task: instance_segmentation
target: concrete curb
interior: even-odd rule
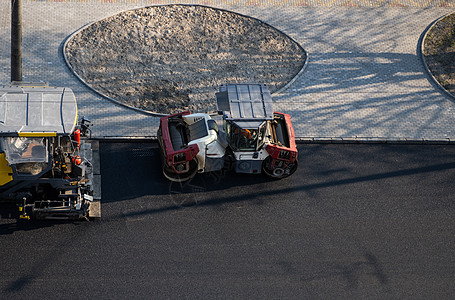
[[[265,22],[257,18],[246,15],[225,9],[210,6],[195,4],[163,4],[161,5],[150,5],[142,7],[124,10],[112,15],[90,23],[78,29],[65,39],[61,51],[62,56],[67,67],[74,76],[89,89],[98,95],[116,104],[126,108],[134,110],[140,113],[157,117],[161,117],[169,115],[145,110],[130,106],[104,94],[94,88],[89,84],[78,74],[74,70],[70,64],[66,55],[66,50],[67,45],[75,35],[92,25],[103,20],[122,13],[150,7],[160,7],[177,5],[182,6],[196,6],[209,8],[235,14],[258,21],[266,25],[275,30],[294,42],[306,55],[304,64],[298,73],[284,86],[272,94],[273,95],[281,93],[290,87],[303,73],[307,66],[309,58],[308,52],[296,41],[284,32]]]
[[[418,50],[420,58],[424,66],[425,70],[427,74],[430,79],[430,83],[438,88],[442,93],[448,97],[453,101],[455,101],[455,96],[453,95],[444,88],[438,81],[434,76],[430,70],[426,62],[424,53],[423,52],[423,45],[428,34],[433,27],[441,20],[449,16],[450,15],[455,14],[455,12],[452,12],[441,17],[432,22],[425,30],[423,34],[419,39],[418,44]]]
[[[323,137],[320,138],[316,137],[301,137],[296,139],[296,143],[301,144],[396,144],[419,145],[436,145],[447,144],[455,145],[455,140],[447,138],[437,139],[421,139],[399,138],[391,138],[369,137],[335,137],[331,138]]]
[[[388,138],[366,137],[296,137],[296,144],[379,144],[402,145],[455,145],[455,139],[446,138],[438,139],[420,139],[398,138]],[[109,142],[150,142],[157,143],[157,136],[141,137],[121,137],[109,136],[111,137],[91,138],[94,140]]]

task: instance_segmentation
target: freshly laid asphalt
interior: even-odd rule
[[[427,28],[437,19],[454,11],[455,3],[451,0],[376,0],[360,0],[342,1],[338,0],[278,1],[201,1],[189,2],[222,8],[257,18],[279,29],[297,41],[309,53],[309,61],[303,74],[285,91],[274,95],[275,110],[290,114],[298,139],[308,141],[372,141],[455,142],[455,100],[442,91],[431,79],[420,56],[420,44]],[[155,138],[159,118],[115,104],[91,91],[73,75],[64,62],[62,54],[62,44],[71,34],[83,26],[122,11],[150,5],[170,4],[166,1],[122,0],[105,1],[101,0],[72,0],[65,2],[57,0],[23,0],[23,80],[33,82],[45,81],[54,86],[72,87],[78,100],[80,116],[85,116],[93,121],[92,138]],[[0,84],[9,84],[10,78],[10,1],[2,1],[0,8]],[[190,3],[177,1],[172,3]]]
[[[186,185],[171,184],[161,175],[159,155],[156,143],[110,143],[100,143],[101,169],[103,176],[103,210],[101,220],[90,222],[32,222],[22,223],[9,219],[0,219],[0,299],[326,299],[452,299],[455,291],[455,260],[453,254],[455,243],[455,184],[455,147],[448,145],[357,145],[319,144],[298,146],[300,166],[294,175],[282,180],[269,180],[262,176],[214,173],[200,174]]]

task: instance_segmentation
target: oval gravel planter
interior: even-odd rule
[[[62,49],[64,60],[73,74],[92,91],[115,103],[149,115],[160,116],[187,109],[208,112],[214,110],[214,93],[220,83],[255,82],[268,84],[273,93],[280,93],[287,89],[305,70],[308,60],[308,54],[298,43],[281,31],[258,19],[225,10],[199,5],[177,5],[159,5],[124,11],[112,16],[89,24],[76,31],[65,40]],[[90,47],[107,51],[105,61],[92,51]],[[129,26],[136,29],[119,33],[114,30],[119,23],[122,29]],[[159,16],[172,13],[172,19],[163,21]],[[132,51],[125,46],[132,46],[140,49]],[[188,103],[189,107],[178,106],[179,103]],[[208,16],[206,20],[199,15],[204,13]],[[162,105],[155,109],[149,109],[154,105]],[[126,91],[123,95],[115,89]],[[163,108],[171,110],[163,112]]]
[[[430,82],[434,85],[453,101],[455,101],[455,96],[444,88],[435,77],[431,71],[426,61],[426,59],[424,53],[424,44],[429,32],[430,32],[433,27],[441,20],[455,13],[450,13],[448,14],[443,16],[439,18],[430,24],[425,30],[418,42],[418,51],[426,72],[430,78]]]

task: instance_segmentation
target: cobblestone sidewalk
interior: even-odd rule
[[[288,90],[274,96],[276,110],[291,114],[297,137],[304,139],[333,139],[392,140],[401,139],[424,140],[455,140],[455,103],[431,84],[419,56],[418,43],[427,26],[440,17],[453,11],[454,1],[435,1],[413,0],[383,1],[367,0],[337,1],[310,0],[304,1],[277,1],[206,1],[199,3],[222,8],[258,18],[281,30],[296,40],[308,51],[310,58],[306,71]],[[115,0],[39,1],[24,0],[23,14],[24,26],[24,81],[48,81],[51,85],[72,87],[79,101],[79,114],[93,120],[93,136],[98,138],[121,137],[155,137],[159,119],[118,105],[96,95],[78,81],[65,66],[61,53],[62,44],[69,35],[86,24],[125,10],[158,3],[154,1]],[[0,6],[0,83],[8,83],[10,76],[10,38],[9,21],[10,3],[3,1]]]

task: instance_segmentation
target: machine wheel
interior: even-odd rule
[[[296,170],[298,166],[298,161],[296,160],[292,165],[285,169],[281,168],[270,169],[269,166],[272,160],[272,159],[269,155],[264,161],[262,166],[262,170],[265,175],[271,178],[276,179],[280,179],[285,178],[293,174]]]
[[[198,163],[196,158],[195,158],[189,162],[189,171],[184,173],[178,174],[175,173],[172,168],[164,164],[163,167],[163,175],[169,180],[175,182],[183,182],[189,180],[195,176],[197,172],[198,168]]]

